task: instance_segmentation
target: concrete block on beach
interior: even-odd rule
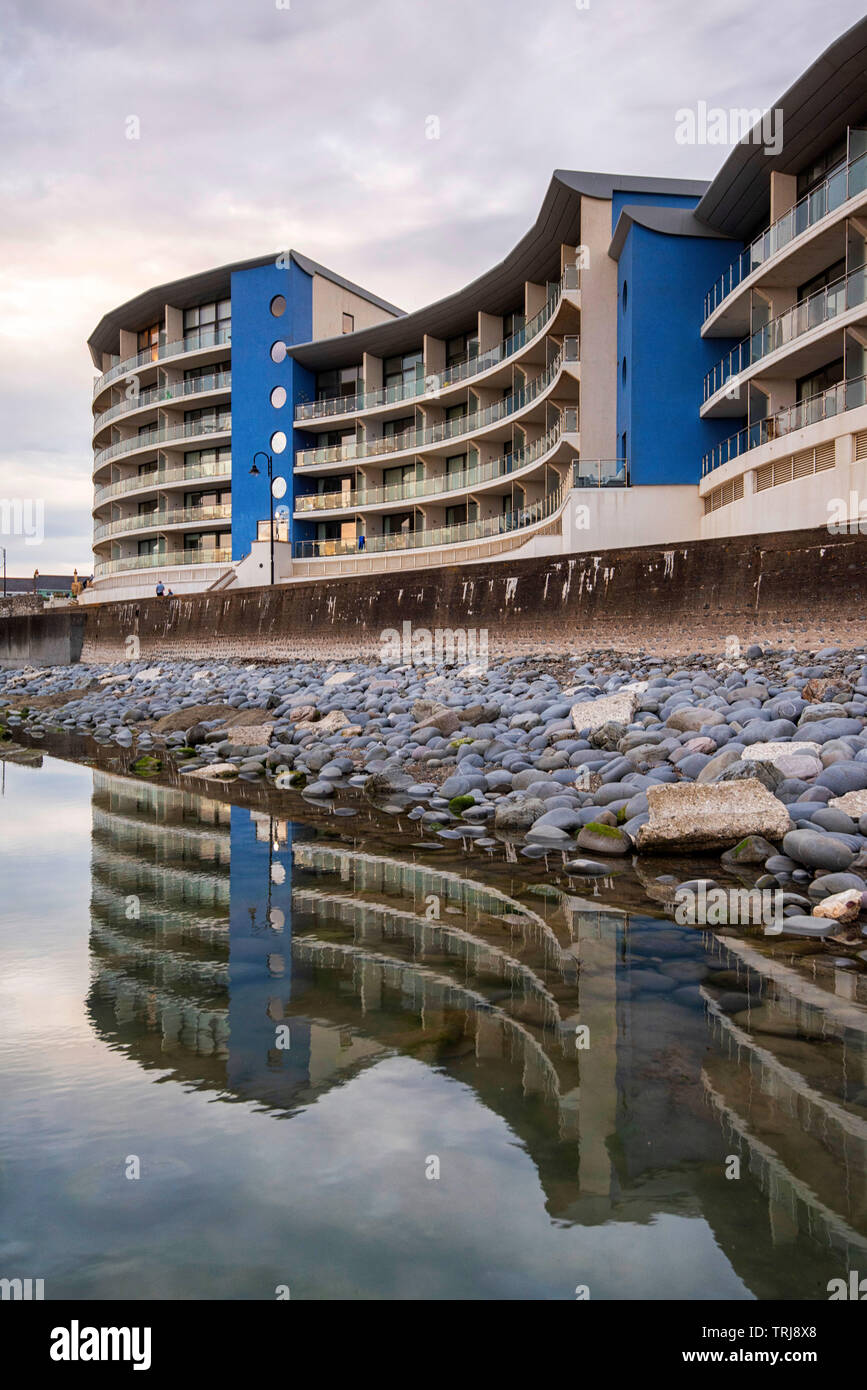
[[[633,692],[615,694],[577,703],[571,709],[572,722],[576,730],[594,730],[609,722],[627,724],[632,721],[638,702],[638,696]]]
[[[749,835],[760,835],[771,841],[778,841],[793,827],[787,809],[758,779],[748,778],[734,782],[710,784],[667,784],[646,788],[650,820],[639,828],[637,836],[638,851],[656,850],[683,851],[730,847]]]

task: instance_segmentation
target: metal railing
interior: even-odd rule
[[[231,478],[231,459],[226,459],[213,462],[167,470],[155,470],[151,473],[141,474],[112,483],[95,490],[93,506],[96,507],[115,498],[137,490],[149,490],[172,484],[203,479]]]
[[[139,569],[148,569],[159,568],[165,570],[185,565],[226,564],[231,563],[231,548],[203,551],[190,551],[164,552],[101,562],[94,566],[94,577],[101,577],[105,575]]]
[[[867,190],[867,153],[833,171],[819,187],[806,195],[777,219],[747,247],[715,283],[704,298],[704,315],[705,321],[747,276],[775,254],[840,207],[851,198]]]
[[[708,400],[728,382],[769,354],[795,341],[801,336],[867,301],[867,267],[862,266],[810,296],[775,318],[741,342],[706,375],[704,382],[704,401]]]
[[[702,461],[702,477],[735,458],[777,438],[783,437],[797,430],[867,404],[867,375],[840,383],[780,411],[739,431],[722,441],[704,455]]]
[[[142,529],[153,529],[158,530],[168,526],[227,519],[231,519],[231,504],[220,504],[207,506],[170,510],[158,510],[148,513],[118,519],[95,526],[92,541],[97,542],[111,536]]]
[[[94,397],[113,381],[144,366],[193,351],[231,343],[231,326],[221,329],[205,330],[192,334],[187,334],[181,339],[175,340],[146,348],[132,357],[116,363],[95,380],[93,390]]]
[[[569,338],[567,342],[576,346],[567,348],[565,343],[545,371],[515,392],[483,410],[421,429],[407,430],[403,434],[364,441],[355,440],[343,445],[297,451],[295,459],[295,468],[303,468],[323,464],[338,464],[355,460],[393,454],[411,450],[421,450],[434,445],[470,437],[492,424],[500,423],[523,410],[541,396],[553,384],[565,361],[577,361],[577,340]]]
[[[629,487],[627,459],[593,460],[578,459],[573,462],[572,475],[572,488]]]
[[[413,480],[406,483],[348,491],[301,495],[295,499],[295,512],[310,512],[345,508],[352,509],[384,503],[397,502],[470,489],[481,484],[514,474],[538,461],[556,447],[565,433],[577,431],[577,412],[568,410],[567,415],[576,419],[557,423],[538,440],[503,458],[451,475],[442,474],[435,477]]]
[[[471,355],[440,372],[433,372],[408,383],[375,389],[349,396],[332,397],[317,401],[302,403],[296,406],[295,417],[296,422],[354,413],[384,405],[395,404],[429,394],[434,396],[446,387],[481,374],[509,359],[540,334],[556,313],[565,292],[576,291],[580,288],[580,273],[576,264],[566,268],[553,294],[548,297],[542,308],[521,328],[484,353]]]
[[[94,456],[94,471],[113,458],[165,443],[209,435],[225,434],[231,432],[231,416],[229,415],[220,420],[215,417],[213,422],[206,420],[165,427],[158,427],[114,443],[96,452]]]
[[[231,372],[226,372],[207,375],[171,385],[167,384],[147,389],[111,407],[96,417],[93,422],[93,435],[108,423],[119,416],[153,404],[169,403],[178,398],[183,398],[220,389],[231,389]]]
[[[562,505],[568,488],[563,483],[558,489],[536,502],[528,504],[519,509],[481,520],[443,527],[427,528],[414,531],[365,537],[363,546],[358,541],[341,539],[295,542],[294,555],[299,559],[315,558],[319,559],[352,554],[430,548],[503,535],[535,525],[553,515]]]

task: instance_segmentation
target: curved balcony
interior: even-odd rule
[[[773,415],[735,433],[704,455],[702,461],[702,477],[747,452],[798,430],[867,404],[867,375],[835,385],[824,391],[777,412]]]
[[[231,479],[231,459],[222,461],[153,472],[117,481],[96,490],[94,494],[93,510],[116,498],[139,492],[147,493],[163,487],[201,480]]]
[[[451,476],[442,475],[401,484],[359,489],[355,491],[303,495],[295,498],[295,515],[303,517],[320,511],[357,509],[470,490],[508,477],[512,478],[546,459],[556,449],[567,433],[574,433],[577,429],[577,420],[567,420],[565,426],[558,423],[540,439],[506,458],[472,468]]]
[[[100,562],[94,566],[94,578],[100,578],[112,574],[128,572],[132,570],[160,568],[166,570],[180,566],[226,564],[231,564],[231,548],[222,548],[212,550],[196,552],[167,552],[151,555],[133,556],[120,559]]]
[[[527,504],[522,508],[478,521],[444,527],[424,528],[413,532],[365,537],[363,547],[359,550],[358,540],[295,541],[294,554],[297,559],[316,559],[372,553],[432,548],[500,536],[534,526],[552,516],[561,506],[569,489],[565,483],[538,502]]]
[[[206,421],[189,423],[182,425],[155,428],[146,433],[118,441],[98,451],[94,457],[94,473],[112,459],[151,449],[162,444],[206,436],[224,436],[231,433],[231,417],[225,423],[219,424]]]
[[[867,191],[867,153],[834,170],[820,186],[805,196],[774,222],[743,251],[706,294],[704,304],[704,321],[708,319],[747,276],[819,223],[830,216],[851,199]]]
[[[399,435],[364,441],[354,441],[345,445],[298,451],[295,460],[295,468],[340,464],[358,459],[375,458],[408,452],[421,452],[433,446],[452,444],[477,435],[493,425],[502,424],[541,398],[554,383],[566,362],[578,364],[578,337],[570,337],[544,372],[519,390],[493,405],[473,414],[418,430],[411,430]]]
[[[206,330],[193,334],[188,334],[182,339],[159,344],[156,348],[150,347],[125,360],[118,362],[95,380],[92,394],[95,399],[112,382],[141,368],[207,348],[231,344],[231,328],[224,329]]]
[[[213,374],[187,381],[159,386],[140,391],[135,397],[120,402],[95,417],[92,431],[94,436],[106,425],[120,416],[128,414],[152,405],[170,404],[178,400],[216,391],[231,390],[231,372]]]
[[[304,402],[296,406],[295,422],[302,425],[309,421],[353,414],[406,401],[414,401],[426,396],[435,398],[447,387],[473,380],[514,357],[541,335],[553,318],[567,292],[577,292],[580,287],[580,273],[576,265],[567,266],[554,294],[549,297],[542,309],[517,332],[504,339],[492,349],[471,357],[444,370],[398,386],[380,388],[352,396],[327,398],[319,401]]]
[[[822,289],[778,316],[739,344],[707,374],[704,380],[704,401],[705,405],[729,382],[771,354],[794,343],[806,334],[832,322],[848,311],[867,303],[867,267],[862,266],[841,279]]]
[[[222,504],[212,506],[161,511],[119,519],[98,525],[94,528],[93,537],[94,543],[113,537],[145,530],[163,531],[166,527],[187,525],[220,520],[231,520],[231,504]]]

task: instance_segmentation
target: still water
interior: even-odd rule
[[[279,1288],[293,1299],[574,1299],[580,1285],[595,1299],[827,1298],[827,1280],[867,1266],[867,1018],[858,975],[731,937],[607,908],[559,890],[542,895],[476,857],[455,860],[353,840],[344,820],[331,834],[234,805],[45,757],[41,767],[3,765],[0,848],[0,1277],[44,1278],[46,1298],[274,1299]]]

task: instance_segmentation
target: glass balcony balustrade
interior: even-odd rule
[[[740,254],[707,293],[704,303],[704,319],[708,318],[753,270],[757,269],[775,254],[836,210],[850,199],[864,192],[867,187],[867,154],[863,154],[834,170],[820,186],[805,196],[773,223]]]
[[[546,391],[556,378],[566,360],[574,360],[578,357],[568,357],[565,343],[545,371],[519,390],[483,410],[422,429],[409,430],[402,434],[369,440],[356,440],[340,445],[297,451],[294,466],[299,469],[324,464],[336,464],[412,450],[423,450],[427,447],[474,434],[491,425],[505,420],[529,406]]]
[[[706,375],[704,383],[704,401],[708,400],[726,385],[757,362],[807,333],[833,320],[848,310],[864,304],[867,299],[867,267],[861,266],[830,285],[820,290],[773,319],[742,341]]]
[[[777,438],[867,404],[867,377],[862,376],[838,384],[784,409],[733,434],[705,454],[702,460],[702,478],[726,463]]]
[[[202,479],[231,478],[231,459],[221,460],[169,470],[158,470],[117,481],[95,490],[94,497],[94,506],[98,506],[132,491],[156,489],[168,485],[194,481]]]
[[[179,566],[213,564],[231,564],[231,548],[221,548],[212,550],[192,551],[162,552],[100,562],[94,566],[94,577],[98,578],[131,570],[160,568],[166,570]]]
[[[294,546],[295,559],[322,559],[340,556],[429,548],[500,536],[532,526],[552,516],[562,505],[568,490],[564,483],[555,491],[536,502],[530,503],[518,509],[482,520],[444,527],[427,528],[414,531],[364,537],[364,545],[361,549],[357,540],[340,539],[296,542]]]
[[[134,452],[144,448],[202,436],[231,433],[231,416],[208,420],[191,422],[181,425],[158,427],[116,442],[96,452],[94,456],[94,470],[113,458]]]
[[[553,295],[549,296],[541,310],[520,329],[484,353],[470,355],[440,372],[430,373],[413,381],[347,396],[339,396],[311,402],[302,402],[296,407],[295,420],[300,423],[310,420],[355,413],[376,407],[416,399],[421,396],[435,395],[447,387],[480,375],[514,356],[541,333],[554,316],[566,292],[578,291],[580,284],[580,273],[577,265],[567,267]],[[579,341],[575,338],[575,361]]]
[[[158,510],[115,520],[97,525],[94,529],[93,540],[97,542],[111,536],[142,529],[160,529],[167,526],[231,519],[231,504],[220,504],[216,505],[170,510]]]
[[[178,383],[162,385],[144,390],[116,404],[96,417],[93,422],[93,434],[97,432],[112,420],[122,415],[148,406],[168,403],[215,390],[231,388],[231,372],[207,375]]]
[[[104,373],[95,380],[93,390],[94,398],[113,381],[134,372],[141,367],[151,365],[155,362],[182,355],[197,350],[231,343],[231,327],[220,329],[208,330],[187,334],[181,339],[159,344],[156,348],[149,347],[129,358],[115,363]]]

